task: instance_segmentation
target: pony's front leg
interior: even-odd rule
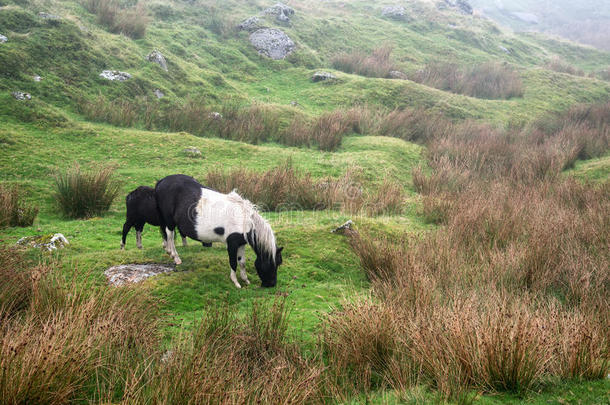
[[[237,260],[239,264],[240,268],[240,278],[248,285],[250,284],[246,271],[246,265],[245,246],[247,245],[243,245],[238,248],[237,253]]]
[[[237,288],[241,288],[241,286],[237,279],[236,273],[237,263],[237,255],[238,247],[234,243],[228,242],[227,244],[227,248],[229,256],[229,260],[231,269],[230,274],[230,278],[231,280]]]

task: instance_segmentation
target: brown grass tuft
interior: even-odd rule
[[[31,204],[24,201],[24,192],[17,186],[11,186],[0,184],[0,228],[11,227],[27,227],[32,225],[38,213],[39,209]]]

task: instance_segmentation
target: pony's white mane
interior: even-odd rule
[[[241,196],[234,190],[226,196],[232,202],[241,205],[244,211],[244,217],[247,222],[246,226],[244,228],[246,233],[251,230],[252,230],[256,238],[256,244],[265,252],[269,254],[275,263],[276,247],[276,243],[273,231],[267,220],[260,215],[256,206],[256,205]],[[243,236],[247,239],[247,234]]]

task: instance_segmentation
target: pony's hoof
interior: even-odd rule
[[[121,244],[120,249],[121,250],[125,250],[125,245]]]
[[[237,282],[233,283],[235,284],[236,288],[241,289],[242,288],[240,284]]]
[[[247,280],[242,280],[244,281],[246,285],[250,285],[250,281],[246,279]]]
[[[180,265],[182,262],[180,258],[175,258],[174,260],[176,265]]]

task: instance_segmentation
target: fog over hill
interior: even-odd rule
[[[558,0],[554,1],[546,0],[541,1],[533,0],[472,0],[471,5],[482,14],[512,28],[516,31],[538,31],[561,36],[576,41],[602,49],[610,50],[610,2],[602,0],[588,0],[578,1]]]

